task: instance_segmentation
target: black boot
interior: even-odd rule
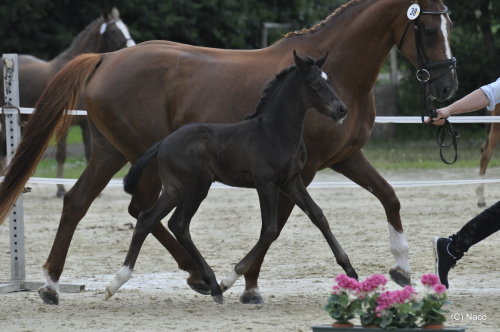
[[[434,245],[435,267],[436,274],[439,278],[441,283],[447,287],[445,288],[449,288],[448,279],[448,274],[451,268],[453,268],[458,260],[463,257],[463,253],[457,253],[450,249],[450,245],[452,242],[452,238],[442,238],[436,237],[434,240]]]

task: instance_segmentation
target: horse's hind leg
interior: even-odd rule
[[[484,178],[487,168],[492,156],[497,143],[500,138],[500,123],[493,123],[490,128],[487,140],[483,144],[481,149],[480,166],[479,174],[481,178]],[[480,183],[476,189],[477,201],[478,207],[482,207],[486,206],[484,194],[484,183]],[[500,105],[499,108],[500,111]]]
[[[392,279],[401,286],[410,285],[411,281],[411,274],[408,257],[409,247],[404,234],[399,212],[400,210],[400,203],[392,187],[376,170],[365,157],[362,151],[358,151],[348,159],[338,164],[329,167],[344,175],[377,197],[384,207],[389,224],[391,253],[393,254],[396,260],[396,265],[390,269],[390,274]]]
[[[205,183],[189,189],[184,188],[189,194],[182,195],[179,199],[179,204],[173,215],[168,222],[168,226],[177,239],[190,255],[201,274],[204,281],[211,288],[211,295],[215,302],[221,304],[223,303],[222,291],[218,284],[213,271],[196,247],[191,238],[189,230],[189,226],[192,218],[198,209],[201,203],[205,198],[210,187],[211,181]]]
[[[111,284],[106,288],[105,295],[106,300],[113,296],[116,292],[130,277],[132,273],[141,248],[147,236],[158,223],[174,208],[176,203],[174,199],[170,198],[166,192],[164,191],[154,206],[147,210],[140,213],[125,260],[122,267],[115,277]]]
[[[53,243],[52,248],[46,262],[43,267],[46,280],[46,284],[37,291],[44,302],[50,304],[58,304],[59,300],[59,279],[62,272],[73,234],[78,224],[85,214],[93,201],[97,196],[105,187],[113,175],[126,163],[126,159],[113,147],[107,142],[103,141],[98,144],[93,144],[92,158],[81,176],[71,190],[70,189],[64,197],[62,213],[56,236]]]
[[[57,164],[56,175],[57,178],[63,178],[64,172],[64,164],[66,159],[67,153],[67,133],[57,142],[56,151],[56,160]],[[57,190],[56,195],[58,198],[62,198],[66,192],[63,184],[57,184]]]
[[[185,249],[168,231],[161,223],[157,223],[152,232],[155,238],[167,249],[177,262],[179,268],[189,273],[187,280],[187,284],[194,290],[199,293],[208,296],[211,292],[210,288],[203,280],[200,273],[194,263],[191,257]],[[133,217],[138,218],[139,213],[151,207],[157,199],[159,193],[161,189],[161,182],[157,174],[157,170],[156,163],[152,163],[144,171],[141,177],[136,191],[133,195],[129,208],[129,212]]]
[[[307,214],[313,223],[320,230],[331,249],[335,257],[337,262],[344,270],[348,276],[357,279],[358,276],[351,264],[347,255],[331,231],[329,224],[321,209],[310,196],[305,187],[301,178],[297,177],[296,179],[285,186],[282,190],[295,204]]]

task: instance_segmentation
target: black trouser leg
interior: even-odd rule
[[[462,227],[457,233],[451,236],[452,240],[453,240],[449,248],[451,253],[456,255],[457,257],[461,257],[465,251],[466,253],[470,247],[486,238],[500,229],[500,201],[499,201],[479,214]]]

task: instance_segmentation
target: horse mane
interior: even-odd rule
[[[75,45],[92,29],[97,25],[100,25],[105,22],[105,19],[101,16],[91,22],[81,31],[78,34],[73,40],[68,48],[68,50],[72,48]]]
[[[256,110],[254,113],[248,115],[243,119],[247,120],[252,119],[257,117],[264,112],[267,101],[272,93],[276,88],[278,86],[282,83],[283,79],[288,76],[291,72],[294,72],[298,67],[294,64],[284,69],[276,75],[274,79],[272,79],[265,84],[263,88],[261,93],[261,97],[257,105]],[[308,64],[313,65],[315,60],[308,56],[305,59]]]
[[[338,17],[342,14],[347,10],[355,7],[363,2],[365,0],[352,0],[347,3],[340,6],[333,12],[323,20],[309,28],[306,28],[301,30],[288,32],[283,38],[278,41],[292,37],[308,34],[314,33],[320,30],[331,20]]]

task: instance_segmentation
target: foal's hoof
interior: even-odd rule
[[[389,272],[391,279],[399,285],[403,287],[406,286],[411,285],[411,277],[409,273],[399,268],[391,268]]]
[[[43,301],[44,303],[49,304],[58,305],[59,303],[59,296],[58,292],[53,289],[46,286],[44,286],[38,289],[38,293],[40,297]]]
[[[209,286],[203,281],[192,281],[188,279],[187,278],[187,283],[190,288],[196,292],[201,294],[204,295],[209,295],[211,294],[211,290]]]
[[[264,300],[260,293],[258,289],[252,289],[248,290],[245,290],[243,294],[240,297],[240,302],[243,304],[264,304]]]
[[[223,296],[222,294],[220,295],[213,295],[212,297],[216,303],[221,304],[223,304]]]

